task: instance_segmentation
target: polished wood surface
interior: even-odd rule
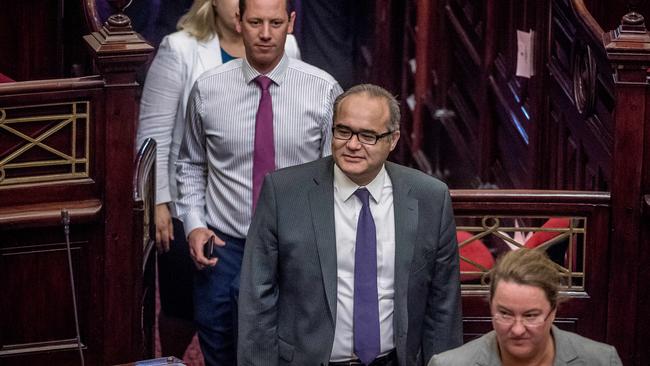
[[[141,347],[138,353],[143,357],[150,357],[154,355],[154,336],[156,281],[155,214],[156,172],[155,168],[156,160],[156,142],[152,139],[147,139],[140,148],[136,156],[133,178],[133,245],[139,245],[142,255],[135,259],[140,261],[141,274],[135,276],[135,291],[132,296],[140,301],[139,306],[141,313],[140,322],[132,325],[134,334],[138,334]]]
[[[563,0],[533,1],[486,0],[363,1],[365,30],[356,56],[359,80],[381,84],[400,97],[403,112],[402,139],[391,158],[441,178],[450,185],[458,221],[487,216],[521,217],[522,222],[537,223],[539,218],[574,217],[585,223],[585,289],[572,294],[560,314],[561,326],[615,345],[626,365],[645,365],[650,356],[645,340],[650,338],[649,292],[650,272],[644,266],[650,262],[650,111],[647,80],[650,67],[650,35],[637,15],[623,18],[631,8],[650,17],[650,1]],[[22,146],[15,133],[0,135],[0,161],[10,156],[15,163],[0,180],[0,287],[11,295],[0,303],[0,364],[36,363],[77,364],[64,239],[58,215],[63,207],[72,213],[72,256],[80,308],[82,340],[88,364],[116,364],[144,358],[150,353],[151,283],[153,277],[151,217],[151,155],[137,155],[134,143],[139,87],[135,81],[135,70],[147,60],[151,48],[135,35],[116,36],[127,28],[120,17],[102,25],[93,0],[65,1],[7,2],[8,11],[0,13],[0,33],[7,35],[0,44],[0,71],[21,82],[0,85],[0,109],[20,131],[35,140],[34,147],[15,154]],[[483,293],[464,289],[466,340],[489,329]],[[516,77],[517,31],[535,30],[533,63],[536,74],[530,78]],[[75,131],[52,116],[70,116],[81,105]],[[20,123],[22,117],[32,118],[33,127]],[[50,161],[37,170],[34,161]]]
[[[609,274],[603,278],[609,291],[595,292],[599,311],[607,304],[601,318],[593,321],[608,324],[593,335],[617,346],[625,364],[645,364],[650,354],[642,342],[650,336],[650,317],[644,309],[650,304],[650,294],[642,290],[650,280],[645,264],[650,261],[650,226],[648,220],[650,189],[648,90],[648,68],[649,34],[641,15],[650,16],[650,1],[561,0],[535,1],[407,0],[395,17],[404,21],[402,54],[393,56],[400,58],[401,87],[399,91],[403,114],[401,146],[391,158],[439,177],[455,189],[489,188],[599,191],[609,195],[608,215],[598,214],[598,222],[609,229],[600,231],[597,251],[606,258]],[[516,76],[518,47],[516,32],[534,30],[532,63],[535,73],[529,78]],[[532,212],[546,207],[519,191],[511,191],[514,199]],[[479,195],[469,198],[473,209],[491,211],[493,203]]]
[[[614,83],[616,87],[615,99],[613,160],[612,193],[613,200],[612,215],[612,244],[611,259],[619,270],[612,272],[613,281],[610,285],[612,295],[609,299],[609,316],[608,333],[612,341],[617,344],[626,364],[644,364],[650,357],[646,341],[650,333],[650,317],[647,313],[649,296],[646,289],[650,278],[650,271],[645,267],[650,256],[650,230],[647,218],[647,209],[643,204],[643,198],[650,190],[650,162],[647,148],[650,144],[650,89],[647,81],[650,64],[650,36],[641,16],[635,12],[623,16],[620,26],[604,35],[603,43],[612,66]],[[636,335],[632,340],[628,338],[630,334]]]
[[[582,253],[584,260],[579,266],[579,271],[584,272],[584,286],[578,290],[564,291],[563,296],[566,300],[560,305],[555,324],[560,327],[600,341],[608,341],[606,318],[608,313],[608,287],[603,285],[611,282],[610,275],[615,269],[608,260],[608,228],[610,220],[611,196],[604,192],[569,191],[491,190],[452,190],[451,194],[457,225],[462,225],[465,217],[503,217],[511,219],[518,219],[522,222],[530,221],[530,217],[577,217],[585,219],[583,246],[575,254]],[[463,303],[464,339],[468,341],[487,332],[492,329],[486,290],[471,290],[463,285]]]
[[[114,364],[152,357],[152,338],[155,255],[151,238],[154,160],[152,143],[136,161],[135,133],[138,111],[139,86],[135,80],[136,71],[147,60],[152,49],[129,28],[128,18],[118,17],[101,29],[90,28],[86,42],[79,36],[75,41],[77,46],[86,47],[93,64],[91,76],[60,79],[68,74],[60,68],[66,62],[51,62],[57,70],[43,72],[29,66],[24,77],[49,79],[5,84],[0,87],[0,236],[0,285],[6,295],[0,302],[0,363],[4,365],[43,364],[78,364],[78,357],[65,239],[60,217],[62,208],[71,214],[70,238],[79,314],[81,338],[86,365]],[[63,47],[63,43],[45,37],[45,41]],[[24,5],[28,8],[35,4],[16,2],[14,6]],[[54,11],[47,15],[54,18],[61,13]]]
[[[83,35],[94,29],[88,28],[83,14],[85,10],[82,6],[82,2],[94,4],[94,0],[79,0],[75,1],[53,0],[30,0],[28,1],[3,1],[0,16],[0,34],[2,35],[0,43],[0,72],[17,81],[23,81],[43,79],[51,79],[84,75],[89,70],[92,60],[85,51],[85,46],[80,40]]]

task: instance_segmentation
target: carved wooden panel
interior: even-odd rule
[[[66,247],[61,225],[60,230],[52,230],[47,234],[43,232],[28,239],[24,234],[16,232],[1,232],[0,237],[0,285],[11,302],[4,301],[0,303],[0,328],[2,328],[0,343],[0,358],[4,356],[51,351],[73,350],[77,348],[72,297]],[[87,316],[90,306],[88,292],[90,281],[87,263],[89,242],[82,239],[71,242],[72,260],[78,299],[82,301],[82,317],[83,340],[87,339],[89,320]],[[74,227],[75,232],[80,228]]]
[[[483,84],[482,79],[482,64],[481,57],[486,29],[486,11],[487,3],[482,1],[445,1],[438,10],[444,20],[447,50],[442,52],[442,57],[449,60],[439,65],[450,68],[434,70],[441,80],[439,86],[445,89],[436,91],[445,96],[442,103],[453,113],[449,117],[440,119],[442,137],[448,141],[440,141],[439,144],[450,148],[450,150],[439,150],[440,157],[432,158],[441,162],[443,171],[450,171],[449,181],[456,182],[455,187],[468,187],[480,174],[480,164],[481,140],[480,136],[482,97]],[[463,171],[457,171],[458,167],[465,167]],[[463,175],[466,179],[455,179]]]
[[[464,325],[464,335],[466,341],[491,330],[489,307],[487,301],[488,288],[482,281],[482,274],[491,268],[493,262],[486,262],[484,256],[477,256],[477,248],[464,252],[471,246],[481,246],[494,260],[504,252],[524,247],[545,251],[556,264],[559,272],[563,274],[565,282],[561,291],[566,300],[559,307],[556,324],[562,328],[574,331],[592,338],[602,340],[606,339],[606,324],[602,321],[607,315],[607,287],[601,284],[608,282],[609,274],[603,269],[607,267],[607,227],[609,223],[609,195],[605,193],[584,192],[451,190],[459,237]]]
[[[18,107],[0,108],[0,186],[53,181],[61,181],[88,178],[90,174],[90,103],[86,101]]]
[[[475,63],[480,60],[480,53],[484,46],[483,43],[486,31],[486,18],[488,2],[479,0],[450,0],[446,6],[447,8],[449,19],[454,24],[454,28],[462,29],[462,37],[463,47],[467,49]]]
[[[545,8],[539,1],[454,1],[448,0],[438,11],[444,15],[445,30],[448,40],[444,49],[440,49],[443,59],[449,59],[447,63],[439,63],[439,69],[434,70],[442,79],[439,84],[445,97],[441,103],[453,112],[453,117],[441,121],[454,152],[440,151],[440,160],[446,163],[453,181],[462,181],[452,177],[460,175],[466,176],[461,186],[475,186],[485,184],[496,184],[502,187],[535,187],[536,127],[532,121],[535,117],[538,94],[534,91],[539,85],[539,81],[523,79],[515,76],[517,49],[516,31],[537,28]],[[458,171],[461,161],[470,168],[463,171]]]
[[[0,336],[0,363],[4,365],[41,364],[79,364],[79,354],[72,339],[76,337],[71,316],[71,287],[65,277],[67,265],[62,246],[61,210],[66,209],[70,212],[72,227],[73,260],[81,337],[86,365],[118,364],[152,357],[153,282],[155,270],[151,240],[144,244],[144,223],[152,224],[151,184],[141,191],[140,199],[148,201],[136,210],[134,199],[134,138],[137,114],[135,71],[146,60],[151,48],[129,30],[128,24],[104,30],[87,39],[96,55],[95,64],[105,76],[19,82],[0,85],[0,168],[4,172],[0,188],[0,279],[3,289],[10,289],[13,293],[0,299]],[[152,173],[142,175],[151,183]],[[138,212],[141,226],[134,225]],[[151,160],[146,171],[153,172]]]
[[[432,47],[436,47],[441,61],[431,61],[427,67],[431,70],[431,99],[428,103],[429,113],[422,123],[430,133],[427,142],[438,147],[424,150],[439,176],[451,183],[452,187],[475,187],[484,185],[517,188],[608,189],[611,153],[613,142],[612,114],[614,103],[611,69],[600,39],[578,18],[569,1],[557,0],[552,2],[495,0],[491,1],[448,0],[440,3],[434,16],[441,16],[445,41],[433,37]],[[516,31],[532,31],[533,55],[529,63],[535,74],[529,78],[517,76],[518,40]],[[565,142],[571,136],[576,147],[574,155],[565,155]],[[425,52],[419,46],[414,53]],[[416,103],[418,98],[416,81]],[[405,88],[411,84],[404,82]]]
[[[29,82],[0,86],[0,192],[3,196],[3,203],[8,206],[14,204],[21,205],[61,201],[65,197],[75,200],[85,200],[96,197],[98,193],[98,185],[102,185],[104,170],[97,168],[102,166],[104,134],[96,120],[104,111],[99,89],[104,83],[94,78],[73,79],[76,90],[51,91],[43,94],[33,92],[39,89],[54,86],[57,82],[45,84],[37,82]],[[47,189],[39,189],[35,187],[47,187]],[[22,89],[14,89],[22,85]]]
[[[81,337],[87,364],[99,364],[102,341],[97,325],[103,317],[102,296],[98,296],[104,277],[100,271],[104,248],[102,244],[102,205],[98,184],[103,183],[102,161],[103,119],[99,117],[104,110],[100,101],[104,82],[95,77],[45,82],[35,81],[0,86],[0,193],[3,203],[0,209],[0,286],[11,294],[1,302],[0,363],[10,365],[41,361],[79,363],[68,260],[60,211],[67,208],[71,217],[71,250]]]
[[[608,268],[610,278],[585,278],[585,299],[571,299],[571,310],[560,319],[562,326],[604,340],[617,345],[625,363],[643,364],[647,358],[643,343],[648,333],[648,315],[640,311],[648,298],[642,290],[649,276],[640,264],[647,262],[647,225],[643,224],[650,206],[650,174],[647,165],[648,107],[649,34],[638,12],[623,17],[629,4],[648,18],[648,1],[611,2],[600,0],[511,1],[505,0],[474,1],[470,0],[420,1],[404,6],[407,12],[416,5],[435,4],[434,18],[440,22],[439,37],[431,36],[430,48],[404,46],[409,59],[433,51],[437,56],[427,64],[417,62],[416,69],[428,68],[430,91],[423,93],[417,80],[404,80],[403,97],[415,95],[414,121],[418,119],[417,104],[423,96],[428,111],[422,119],[424,151],[434,173],[453,187],[504,187],[611,191],[611,220],[577,212],[577,216],[586,217],[586,229],[597,230],[595,252],[585,249],[585,267]],[[516,76],[517,30],[526,31],[535,30],[533,64],[535,75],[528,79]],[[485,303],[468,296],[465,304],[469,309],[466,332],[477,334],[489,328],[489,319],[483,314],[473,314],[471,309],[485,309]],[[592,285],[605,282],[614,294],[605,305],[602,291]],[[586,310],[594,304],[599,312],[600,325],[586,318]],[[631,265],[639,270],[620,271],[620,267]],[[609,258],[615,263],[610,268],[605,261]],[[625,25],[609,32],[621,21]],[[403,65],[403,75],[412,76]],[[436,26],[425,28],[435,33]],[[607,329],[602,325],[608,315]],[[587,235],[587,243],[595,237]]]
[[[543,137],[547,147],[544,152],[547,163],[544,176],[545,186],[556,189],[584,189],[607,190],[611,180],[611,162],[613,143],[613,131],[612,116],[614,105],[614,90],[611,69],[601,40],[596,39],[577,19],[574,11],[566,1],[553,1],[551,11],[551,27],[549,31],[549,91],[547,99],[549,104],[549,121]]]

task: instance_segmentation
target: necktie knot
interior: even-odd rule
[[[255,81],[258,85],[263,91],[268,91],[270,84],[271,86],[272,81],[270,78],[264,75],[260,75],[254,79]]]
[[[369,202],[370,192],[365,188],[359,188],[354,192],[355,196],[357,196],[363,205],[364,206],[369,206]]]

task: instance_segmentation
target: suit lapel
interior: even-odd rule
[[[484,347],[479,348],[476,359],[475,365],[484,366],[499,366],[502,364],[499,356],[500,352],[498,346],[496,338],[496,333],[492,331],[484,336]]]
[[[309,193],[309,202],[321,269],[328,306],[332,324],[335,324],[337,295],[337,268],[336,245],[334,209],[333,166],[333,160],[331,158],[322,160],[324,164],[320,170],[322,174],[314,178],[315,185]]]
[[[556,366],[569,365],[579,365],[584,364],[579,357],[577,352],[574,347],[571,339],[567,335],[567,333],[561,330],[555,326],[552,326],[552,330],[553,340],[555,344],[556,354],[554,365]]]
[[[408,296],[409,276],[414,250],[418,224],[418,200],[410,196],[411,186],[404,176],[398,173],[395,166],[387,161],[386,168],[391,180],[393,187],[393,199],[395,222],[395,272],[394,285],[395,289],[394,298],[394,303],[396,336],[405,335],[407,331],[408,321],[407,304]]]
[[[208,70],[221,64],[222,62],[220,48],[219,38],[215,36],[209,40],[202,42],[198,42],[198,46],[197,51],[198,53],[199,63],[201,67],[200,69],[194,68],[198,71],[198,75],[194,75],[198,78],[199,75]]]

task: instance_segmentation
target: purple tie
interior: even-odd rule
[[[261,89],[261,96],[256,117],[253,163],[253,204],[252,209],[254,212],[265,175],[275,170],[275,155],[273,129],[273,119],[272,100],[269,90],[272,80],[266,76],[260,75],[254,79]]]
[[[360,188],[354,193],[362,203],[357,225],[356,236],[354,278],[354,297],[353,316],[354,350],[359,359],[366,365],[373,361],[380,352],[379,304],[378,306],[377,273],[376,232],[375,224],[369,206],[369,191],[365,188]]]

